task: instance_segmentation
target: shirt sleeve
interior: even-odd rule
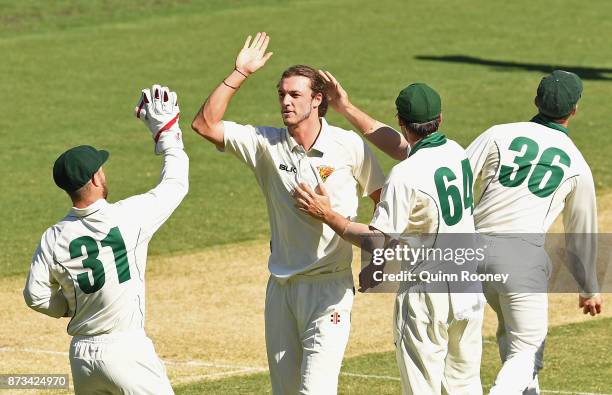
[[[68,303],[58,282],[53,275],[51,268],[53,264],[53,255],[51,244],[47,239],[49,235],[48,231],[43,236],[40,243],[33,256],[30,269],[23,294],[26,304],[31,308],[38,312],[57,318],[68,316]]]
[[[581,294],[587,298],[599,292],[599,288],[597,280],[597,262],[598,234],[596,196],[591,170],[587,167],[585,171],[577,177],[574,188],[566,197],[563,215],[568,263],[574,277],[580,286]]]
[[[262,141],[262,136],[259,128],[249,125],[243,125],[228,121],[224,121],[224,151],[232,154],[252,169],[255,168],[259,156],[263,146]]]
[[[357,181],[363,197],[368,196],[383,187],[385,180],[384,174],[374,154],[367,144],[360,139],[358,139],[359,143],[357,154],[356,162],[353,168],[353,176]]]
[[[407,227],[409,222],[409,216],[415,201],[415,191],[406,185],[396,173],[392,171],[382,190],[380,202],[377,204],[373,218],[370,224],[370,226],[382,232],[393,239],[398,239]]]
[[[157,186],[144,194],[133,196],[117,203],[118,206],[122,209],[126,216],[132,217],[147,235],[152,236],[169,217],[178,206],[186,195],[189,187],[188,177],[189,167],[189,160],[183,149],[177,148],[171,148],[163,152],[163,163],[160,176],[160,180]]]
[[[480,174],[485,164],[490,152],[491,148],[494,148],[494,141],[491,137],[490,133],[487,131],[482,134],[471,143],[466,150],[467,157],[469,159],[473,174],[475,178],[480,178]]]

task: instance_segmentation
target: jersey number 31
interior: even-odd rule
[[[69,250],[71,259],[79,258],[83,256],[82,247],[85,247],[87,257],[82,262],[83,267],[91,269],[93,279],[93,283],[90,281],[88,272],[77,274],[78,287],[86,294],[90,294],[100,290],[105,283],[106,278],[105,274],[104,265],[98,258],[99,252],[98,244],[95,239],[89,236],[82,236],[72,241],[69,246]],[[100,241],[101,247],[111,247],[115,262],[119,284],[131,279],[125,244],[118,227],[113,227],[104,239]]]

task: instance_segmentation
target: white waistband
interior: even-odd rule
[[[138,339],[147,338],[145,331],[142,329],[131,331],[121,331],[95,335],[78,335],[73,337],[72,343],[78,342],[101,343],[105,343],[128,340],[133,339]]]
[[[299,274],[293,275],[287,278],[277,277],[271,274],[271,278],[280,283],[294,282],[298,281],[313,282],[325,281],[339,279],[341,278],[352,279],[352,273],[350,269],[340,271],[328,273],[310,274]]]

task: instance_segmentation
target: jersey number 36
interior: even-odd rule
[[[539,145],[533,140],[526,137],[517,137],[511,143],[508,150],[520,153],[515,157],[512,166],[502,165],[500,168],[499,181],[503,186],[511,188],[520,186],[528,177],[528,185],[529,191],[537,197],[544,198],[552,194],[557,188],[563,179],[564,174],[564,170],[553,162],[569,167],[571,163],[569,156],[563,150],[554,147],[550,147],[544,150],[535,166],[531,163],[538,157],[539,151]]]

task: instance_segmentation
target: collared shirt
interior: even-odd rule
[[[356,218],[359,196],[366,196],[381,188],[384,181],[383,172],[370,149],[357,134],[330,125],[321,117],[321,130],[313,146],[307,151],[295,141],[286,128],[244,125],[224,121],[224,133],[225,151],[231,153],[253,170],[257,181],[265,197],[268,210],[271,232],[271,253],[268,266],[272,275],[280,279],[285,279],[297,274],[310,275],[350,270],[352,255],[351,245],[338,236],[332,229],[298,210],[291,194],[300,182],[304,182],[314,189],[321,181],[330,195],[333,209],[346,217]]]
[[[474,224],[472,198],[472,174],[465,151],[457,142],[446,138],[441,132],[434,132],[421,140],[411,148],[409,157],[393,167],[381,193],[381,197],[370,226],[416,251],[425,253],[423,247],[457,251],[467,248],[473,248]],[[485,302],[481,292],[480,284],[471,285],[454,282],[441,282],[444,286],[443,290],[448,292],[454,318],[459,320],[480,315]],[[446,266],[450,262],[445,258],[431,258],[399,259],[402,270],[409,270],[414,273],[423,271],[431,273],[451,272],[462,266],[459,262],[452,266]],[[399,293],[406,292],[419,281],[405,281],[400,284]]]
[[[521,237],[532,244],[543,245],[546,233],[557,217],[562,213],[565,233],[565,247],[569,251],[567,263],[575,273],[581,273],[585,279],[581,290],[586,295],[597,291],[597,237],[588,235],[597,233],[597,212],[595,188],[590,168],[582,155],[567,134],[567,128],[536,115],[531,122],[520,122],[493,126],[476,139],[467,149],[475,179],[480,179],[481,188],[474,214],[477,232],[490,235],[509,234]]]
[[[473,233],[474,229],[471,204],[464,205],[466,193],[471,196],[471,188],[464,166],[468,163],[465,152],[461,146],[452,140],[448,140],[441,132],[435,132],[418,142],[412,149],[408,158],[394,166],[384,186],[380,200],[370,225],[394,239],[399,239],[413,235],[436,235],[440,233]],[[458,198],[454,200],[443,192],[452,187],[459,193]],[[470,185],[469,189],[465,190],[464,185]],[[453,204],[457,200],[458,205]]]
[[[533,117],[530,121],[530,122],[534,122],[545,126],[562,132],[567,135],[569,135],[569,129],[564,126],[560,124],[556,123],[551,120],[540,114],[537,114],[537,115]]]
[[[86,208],[72,208],[65,218],[45,231],[33,257],[29,274],[23,294],[28,306],[35,310],[53,317],[72,317],[67,329],[70,335],[96,335],[114,332],[142,330],[144,326],[145,298],[144,274],[146,269],[147,247],[152,236],[169,217],[185,196],[188,188],[188,158],[182,149],[173,148],[165,151],[161,179],[158,185],[147,193],[131,197],[113,204],[101,198]]]
[[[476,199],[475,218],[476,228],[480,233],[491,234],[507,233],[522,234],[545,234],[558,215],[563,212],[567,233],[595,233],[597,229],[595,191],[591,170],[582,155],[567,134],[567,129],[536,117],[530,122],[521,122],[493,126],[471,143],[467,150],[475,178],[481,181],[480,196]]]

